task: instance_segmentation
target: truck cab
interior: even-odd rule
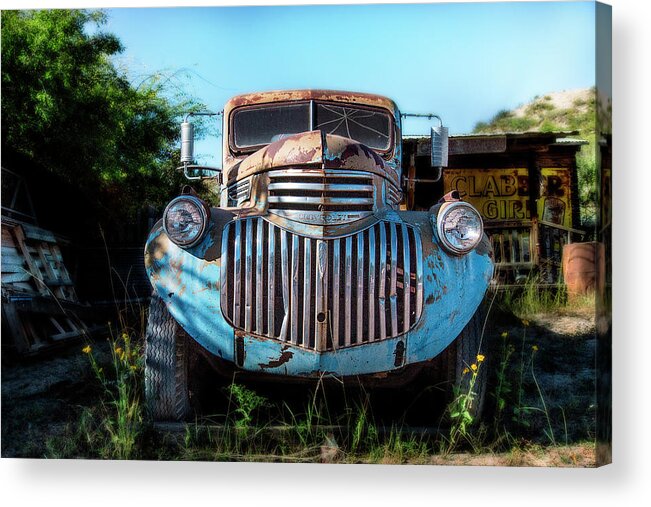
[[[435,364],[452,384],[460,378],[460,372],[479,352],[478,310],[493,274],[492,251],[477,210],[450,194],[428,211],[401,211],[403,179],[401,172],[401,115],[394,101],[377,95],[321,90],[300,90],[249,94],[232,98],[223,109],[223,165],[219,181],[220,207],[210,207],[192,192],[181,195],[169,203],[160,222],[151,231],[145,249],[145,264],[153,289],[145,349],[145,383],[147,399],[156,419],[181,419],[189,413],[187,340],[191,340],[213,357],[249,374],[299,380],[325,377],[398,379],[403,371]],[[435,360],[458,349],[465,355],[452,362]]]

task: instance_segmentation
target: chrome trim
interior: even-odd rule
[[[423,294],[423,261],[421,251],[422,253],[422,240],[418,231],[414,230],[414,245],[416,252],[415,258],[416,260],[416,315],[417,317],[421,315],[423,307],[423,299],[421,295]]]
[[[227,197],[229,201],[228,206],[232,207],[236,207],[241,205],[242,203],[250,198],[251,184],[251,177],[249,177],[232,184],[227,187]]]
[[[247,220],[246,225],[245,263],[245,306],[244,329],[249,332],[252,331],[252,314],[253,296],[252,273],[253,251],[253,231],[253,220]]]
[[[337,184],[315,183],[270,183],[268,186],[269,190],[286,191],[296,190],[301,191],[339,192],[343,193],[356,192],[372,192],[374,188],[373,185],[349,184],[345,185]]]
[[[290,317],[291,329],[291,343],[298,344],[298,329],[299,319],[294,317],[298,316],[299,300],[299,238],[296,234],[292,234],[292,260],[291,283],[290,303],[291,313]]]
[[[346,206],[355,205],[373,204],[373,198],[361,198],[339,197],[318,197],[300,196],[271,196],[267,199],[270,204],[310,204]]]
[[[236,220],[225,225],[222,239],[221,292],[221,307],[225,317],[236,328],[248,333],[317,351],[334,350],[399,336],[410,329],[419,320],[423,307],[423,275],[422,242],[416,227],[402,223],[382,221],[367,229],[341,239],[316,239],[293,234],[279,228],[265,218],[250,217]],[[282,324],[278,333],[275,325],[282,313]],[[278,260],[277,247],[281,252]]]
[[[327,320],[328,309],[328,242],[321,240],[316,240],[316,251],[315,264],[316,268],[315,279],[315,305],[314,322],[315,336],[314,343],[317,350],[327,350],[328,326],[328,318]],[[320,323],[319,319],[320,314],[324,316],[324,320]]]
[[[484,227],[481,215],[474,206],[466,202],[460,201],[455,201],[453,202],[446,202],[441,205],[436,216],[436,231],[439,239],[446,250],[455,255],[464,255],[471,251],[480,243],[483,236]],[[478,217],[481,230],[477,240],[471,247],[464,249],[460,249],[449,243],[449,242],[443,233],[443,228],[447,214],[457,207],[463,207],[468,209]]]
[[[234,268],[233,275],[234,281],[233,312],[233,323],[235,327],[240,327],[240,323],[241,309],[240,305],[241,301],[241,245],[241,221],[237,220],[235,224],[234,251]]]
[[[389,225],[390,235],[390,243],[391,247],[390,251],[391,255],[390,276],[390,290],[389,295],[391,315],[391,322],[392,336],[398,336],[397,315],[397,237],[396,224],[392,221]]]
[[[379,230],[380,252],[380,259],[379,296],[378,300],[380,328],[380,340],[384,340],[386,337],[386,285],[387,261],[386,263],[387,251],[386,236],[385,223],[382,222],[378,224]]]
[[[262,277],[263,273],[263,249],[259,246],[256,253],[256,279],[255,283],[256,297],[256,310],[255,314],[256,320],[256,328],[255,332],[258,334],[263,334],[263,312],[258,310],[262,308],[263,296],[263,281]],[[263,244],[263,227],[264,221],[258,217],[256,225],[257,230],[256,233],[256,241],[258,246],[264,245]]]
[[[280,339],[286,342],[287,338],[290,312],[289,311],[290,303],[289,280],[290,280],[288,242],[288,233],[282,229],[280,232],[281,244],[281,277],[283,300],[284,315],[281,330]]]
[[[351,322],[352,318],[351,313],[352,302],[351,298],[352,290],[352,236],[346,237],[345,246],[345,287],[344,310],[345,308],[344,317],[344,334],[345,338],[344,343],[347,347],[351,345]]]
[[[361,344],[364,331],[365,318],[363,318],[364,300],[364,287],[365,283],[364,272],[364,237],[365,231],[364,231],[357,235],[357,252],[356,267],[357,283],[356,298],[355,302],[357,326],[356,333],[356,342]]]
[[[209,219],[208,210],[205,203],[200,199],[192,195],[181,195],[169,202],[164,211],[162,223],[164,232],[173,243],[183,248],[189,248],[194,246],[202,240],[206,232]],[[198,208],[200,212],[202,220],[202,226],[199,233],[195,239],[186,243],[175,241],[169,232],[167,226],[167,215],[170,208],[176,203],[183,200],[185,200],[190,202]]]
[[[311,300],[312,288],[311,284],[312,280],[312,273],[311,269],[312,265],[311,258],[312,244],[312,240],[308,238],[302,238],[304,243],[304,252],[303,256],[304,272],[303,284],[304,288],[303,297],[303,310],[302,321],[303,325],[302,334],[302,344],[305,346],[309,346],[310,340],[310,332],[311,316],[312,302]]]
[[[268,335],[275,336],[275,259],[276,255],[275,248],[275,229],[272,223],[267,223],[268,229],[268,250],[269,254],[267,276],[267,280],[268,296],[267,300],[268,322]],[[257,247],[262,250],[261,244]]]
[[[339,332],[340,334],[339,323],[340,297],[340,279],[339,275],[340,271],[340,240],[336,238],[333,242],[333,251],[332,274],[333,279],[332,283],[333,287],[332,294],[332,310],[331,314],[332,326],[332,336],[333,346],[335,349],[339,347]]]
[[[368,334],[369,341],[374,341],[376,336],[375,331],[375,285],[376,267],[375,256],[376,256],[375,249],[375,232],[372,228],[369,232],[369,253],[368,257],[369,261],[368,270]]]
[[[268,171],[267,202],[269,213],[301,223],[315,226],[320,225],[340,225],[358,221],[371,215],[378,207],[375,189],[382,177],[367,172],[331,169],[294,169],[288,168]],[[297,232],[304,234],[303,230],[297,228]]]
[[[410,258],[409,237],[408,230],[405,224],[402,224],[403,256],[403,291],[404,295],[403,304],[403,329],[406,333],[410,326],[410,316],[411,312],[410,303],[411,290],[410,285],[411,285],[410,276],[411,272],[410,267]]]

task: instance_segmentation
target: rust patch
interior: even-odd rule
[[[259,363],[259,367],[262,369],[276,368],[290,361],[293,356],[293,352],[286,349],[290,348],[288,346],[284,346],[281,350],[282,350],[280,357],[276,360],[272,360],[267,363]]]
[[[434,303],[435,299],[433,295],[430,294],[425,301],[425,304],[429,305],[433,303]]]

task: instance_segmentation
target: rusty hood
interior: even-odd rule
[[[394,185],[399,186],[399,175],[396,169],[373,150],[362,144],[347,138],[322,132],[318,130],[292,135],[272,143],[252,154],[245,159],[239,160],[232,165],[225,167],[225,181],[228,185],[254,174],[278,168],[295,167],[309,167],[329,169],[339,169],[363,171],[377,174],[390,180]]]

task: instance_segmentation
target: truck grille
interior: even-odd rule
[[[340,239],[317,239],[304,237],[286,231],[261,218],[246,218],[229,223],[223,232],[221,307],[226,318],[235,328],[253,334],[319,351],[332,350],[395,337],[406,332],[417,322],[422,310],[422,248],[419,232],[409,225],[381,221],[359,233]]]
[[[350,215],[353,220],[372,214],[374,207],[374,183],[372,174],[356,171],[328,170],[298,170],[286,169],[269,171],[268,203],[270,212],[291,218],[302,217],[309,222],[322,221],[328,222],[327,215]],[[310,213],[314,217],[310,220]]]

